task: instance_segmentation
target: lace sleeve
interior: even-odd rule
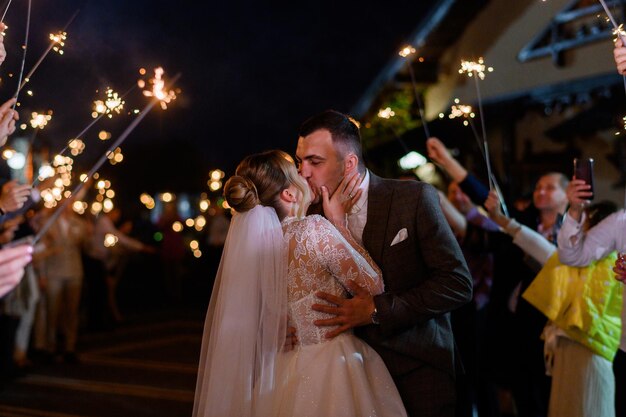
[[[381,271],[365,250],[356,243],[347,230],[341,233],[326,219],[320,216],[312,216],[312,226],[315,230],[315,234],[321,238],[316,241],[316,249],[325,265],[333,276],[346,288],[349,280],[353,280],[359,285],[365,288],[373,295],[381,294],[384,290]],[[342,234],[345,233],[350,242]]]

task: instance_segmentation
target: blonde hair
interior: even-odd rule
[[[295,186],[302,198],[295,214],[299,217],[305,216],[305,210],[311,200],[310,188],[306,182],[297,172],[293,159],[285,152],[278,150],[273,150],[247,156],[238,166],[235,175],[226,182],[224,189],[224,196],[231,207],[240,213],[250,210],[258,204],[274,208],[281,219],[287,215],[285,209],[280,202],[280,193],[291,185]]]

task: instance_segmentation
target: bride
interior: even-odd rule
[[[193,416],[263,417],[406,416],[399,394],[382,360],[372,348],[348,331],[330,340],[313,322],[327,316],[311,309],[316,291],[322,291],[344,297],[348,296],[348,281],[354,280],[373,294],[380,294],[384,289],[380,271],[364,249],[353,240],[345,225],[334,225],[320,215],[304,216],[310,200],[310,191],[307,184],[298,174],[292,159],[283,151],[270,151],[246,157],[239,165],[235,174],[225,185],[224,193],[229,205],[235,209],[206,318],[194,405]],[[297,343],[290,349],[288,327],[296,327]]]

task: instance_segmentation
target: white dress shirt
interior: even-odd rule
[[[369,179],[370,181],[369,171],[366,170],[365,177],[358,188],[358,189],[362,190],[362,194],[352,208],[351,212],[347,214],[348,228],[355,240],[363,247],[362,237],[363,235],[363,231],[367,221],[367,205],[368,201]]]
[[[585,233],[583,233],[582,226],[585,220],[585,216],[582,217],[581,222],[576,222],[571,216],[566,215],[557,237],[559,258],[564,264],[575,266],[585,266],[593,261],[601,259],[614,251],[626,252],[626,210],[621,210],[610,215]],[[626,325],[626,285],[624,291],[622,314],[622,326]],[[626,352],[626,331],[622,330],[620,349]]]

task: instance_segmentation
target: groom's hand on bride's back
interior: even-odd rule
[[[326,326],[339,326],[326,334],[326,337],[330,339],[352,328],[360,326],[367,325],[372,323],[372,314],[375,308],[373,297],[367,290],[352,280],[348,282],[348,288],[353,295],[350,299],[341,298],[334,295],[323,292],[316,293],[317,297],[332,304],[331,306],[324,304],[313,304],[311,309],[333,315],[334,317],[327,319],[315,320],[314,324],[321,327]]]

